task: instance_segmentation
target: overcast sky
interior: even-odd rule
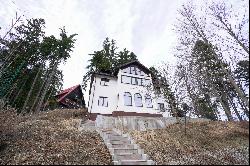
[[[46,35],[54,35],[58,37],[60,32],[59,28],[65,26],[66,30],[69,34],[77,33],[75,47],[71,54],[71,58],[67,60],[66,64],[61,66],[64,76],[64,84],[63,88],[67,88],[82,83],[82,78],[86,71],[86,67],[90,58],[89,54],[102,48],[102,43],[106,37],[115,39],[120,50],[126,48],[136,54],[140,62],[148,67],[161,64],[163,62],[175,63],[175,59],[173,55],[173,51],[177,38],[176,34],[173,30],[177,15],[177,11],[185,1],[185,0],[100,0],[0,0],[0,27],[2,27],[1,34],[5,32],[9,29],[12,20],[15,16],[17,11],[18,16],[23,15],[23,19],[38,18],[44,18],[46,23]],[[238,4],[238,0],[230,0],[237,11],[241,12],[241,8]],[[88,93],[84,93],[85,101],[88,102]],[[202,1],[194,1],[199,4]],[[249,3],[248,8],[249,11]]]
[[[172,1],[168,0],[0,0],[0,26],[3,27],[2,31],[6,31],[11,23],[11,19],[15,17],[15,13],[25,16],[22,18],[44,18],[46,22],[46,34],[59,36],[59,28],[65,26],[66,30],[70,34],[77,33],[75,48],[71,54],[71,58],[67,60],[66,64],[62,66],[64,77],[64,88],[66,88],[82,83],[82,78],[86,70],[87,62],[90,57],[88,54],[93,52],[102,48],[102,43],[106,37],[117,40],[117,46],[121,49],[126,48],[136,54],[141,62],[148,67],[158,64],[163,61],[174,62],[174,58],[171,52],[176,40],[175,34],[173,31],[173,24],[176,19],[177,10],[185,0]]]

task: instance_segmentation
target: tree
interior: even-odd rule
[[[73,39],[76,34],[70,35],[68,36],[64,28],[61,30],[60,39],[56,39],[53,35],[46,38],[44,31],[45,23],[44,19],[30,19],[15,27],[4,38],[0,38],[1,47],[0,48],[0,62],[2,61],[0,76],[0,98],[7,97],[6,100],[11,101],[8,103],[17,108],[20,113],[22,111],[29,112],[31,107],[35,105],[39,98],[38,104],[41,105],[48,96],[54,96],[60,89],[63,78],[56,74],[57,79],[51,72],[54,69],[54,73],[61,73],[58,69],[58,65],[52,66],[56,63],[58,64],[67,60],[74,45],[75,39]],[[47,76],[51,76],[48,74],[52,74],[51,79],[47,79]],[[54,81],[51,81],[52,77]],[[50,64],[49,66],[45,64]],[[50,73],[46,72],[50,71]]]
[[[228,39],[228,42],[233,43],[237,43],[232,45],[234,50],[240,49],[237,47],[240,46],[248,55],[249,57],[249,40],[244,32],[244,29],[249,20],[250,19],[246,17],[246,13],[244,13],[243,17],[239,22],[239,24],[235,26],[235,29],[232,24],[231,25],[229,20],[230,20],[233,14],[237,17],[233,19],[239,19],[237,14],[236,16],[236,14],[232,12],[232,6],[230,7],[226,7],[228,6],[224,3],[226,2],[213,2],[209,7],[211,14],[211,15],[217,20],[213,22],[213,26],[214,25],[220,29],[221,29],[228,33],[228,34],[231,38]]]
[[[163,96],[167,101],[169,103],[170,109],[171,114],[176,117],[184,117],[185,115],[184,111],[179,108],[174,94],[172,91],[170,86],[167,80],[166,75],[168,75],[167,71],[165,70],[164,70],[160,72],[154,67],[151,67],[149,68],[152,74],[153,88],[154,89],[150,91],[156,92],[155,93],[157,97],[158,96],[163,95]]]
[[[237,63],[237,67],[234,73],[235,73],[237,79],[240,81],[244,82],[247,87],[249,87],[249,60],[242,60]]]
[[[191,33],[193,43],[197,40],[202,40],[205,44],[210,45],[212,41],[209,41],[209,36],[205,33],[210,30],[206,29],[205,22],[202,26],[202,22],[206,21],[206,18],[198,18],[194,11],[194,7],[189,5],[183,5],[183,9],[179,11],[179,12],[183,18],[183,19],[179,21],[182,23],[179,27],[181,32],[188,33],[189,37]],[[245,106],[249,106],[248,100],[245,95],[243,91],[241,89],[237,84],[233,77],[231,72],[225,68],[223,61],[222,62],[221,52],[215,51],[218,50],[218,46],[211,48],[215,59],[221,67],[225,75],[228,79],[229,81],[235,89],[237,93],[240,97],[242,101],[247,105]],[[185,47],[190,46],[190,44],[188,45],[187,43],[189,39],[185,38],[186,37],[181,37],[182,43],[186,43]],[[184,35],[182,34],[182,36],[186,36]]]
[[[181,17],[178,20],[178,24],[175,29],[178,34],[180,34],[179,39],[179,44],[176,50],[176,56],[179,60],[179,64],[183,64],[180,66],[185,66],[188,68],[183,70],[187,76],[180,75],[180,77],[176,75],[182,84],[183,86],[179,89],[185,97],[187,93],[192,104],[194,111],[199,113],[199,110],[195,103],[199,103],[200,98],[205,100],[206,105],[213,109],[217,107],[217,103],[219,100],[226,113],[228,118],[232,120],[230,105],[233,107],[233,100],[232,96],[229,96],[229,91],[226,86],[228,82],[242,102],[243,101],[244,105],[248,106],[248,100],[240,84],[238,84],[232,71],[232,66],[230,66],[225,61],[223,56],[228,55],[229,46],[225,52],[224,50],[223,41],[215,40],[215,36],[217,36],[217,30],[212,21],[212,17],[207,17],[209,8],[205,7],[201,8],[203,10],[198,12],[193,4],[184,5],[179,12]],[[204,10],[206,15],[202,16]],[[213,112],[217,112],[216,108]]]
[[[130,62],[137,59],[137,57],[134,53],[127,50],[126,48],[121,51],[117,52],[118,47],[116,45],[116,41],[112,39],[110,42],[109,38],[106,38],[103,43],[103,49],[99,51],[94,51],[94,53],[88,55],[91,55],[91,59],[89,61],[90,64],[87,66],[87,70],[88,70],[84,76],[83,77],[83,89],[86,89],[88,80],[89,80],[92,73],[95,72],[103,72],[111,74],[111,75],[114,74],[117,68],[118,67],[123,64]]]

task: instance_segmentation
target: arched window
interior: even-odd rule
[[[124,105],[127,106],[132,106],[132,96],[129,92],[125,92],[124,95]]]
[[[135,93],[137,94],[134,94],[134,98],[135,106],[140,107],[142,107],[143,106],[142,101],[142,97],[139,93]]]
[[[151,96],[150,95],[146,95],[145,98],[145,103],[147,108],[153,108]]]

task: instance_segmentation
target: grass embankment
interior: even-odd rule
[[[213,165],[222,164],[249,164],[249,122],[216,122],[213,121],[209,122],[189,123],[187,126],[187,133],[185,136],[184,129],[184,125],[179,124],[175,124],[163,129],[151,130],[142,132],[136,131],[129,132],[132,136],[151,158],[157,162],[157,164],[203,164],[215,164]]]
[[[97,133],[87,132],[83,131],[83,132],[78,131],[78,127],[80,123],[80,119],[86,119],[86,110],[66,110],[56,110],[48,112],[42,112],[38,114],[21,116],[16,114],[14,110],[0,111],[0,165],[7,164],[57,164],[55,165],[64,164],[75,164],[88,165],[99,164],[97,165],[111,164],[112,160],[107,148],[105,146],[100,137]]]

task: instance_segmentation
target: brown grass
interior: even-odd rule
[[[112,160],[110,155],[100,136],[96,133],[78,131],[78,127],[80,123],[80,119],[86,119],[86,110],[56,110],[48,112],[42,112],[38,114],[22,116],[17,114],[13,111],[0,111],[0,164],[55,164],[62,165],[69,164],[92,165],[96,164],[103,165],[111,164]]]
[[[166,129],[150,130],[144,132],[134,131],[130,133],[135,140],[139,143],[149,156],[159,164],[220,164],[249,164],[249,151],[248,153],[249,145],[249,122],[197,122],[195,123],[189,123],[187,127],[187,133],[185,136],[184,130],[184,126],[180,124],[175,124],[168,127]]]

